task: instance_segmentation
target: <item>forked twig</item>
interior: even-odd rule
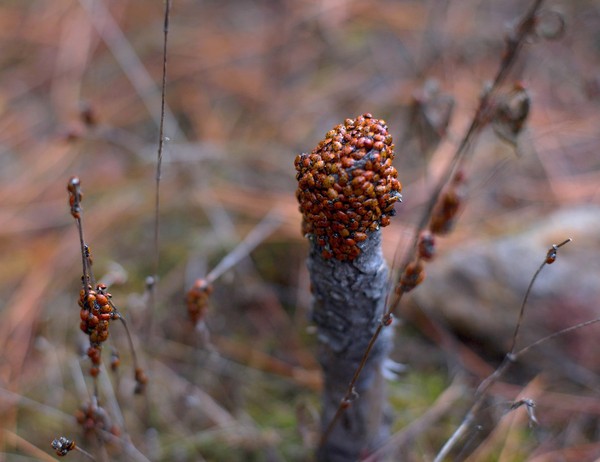
[[[516,344],[524,316],[525,308],[534,283],[545,266],[554,262],[556,258],[558,249],[571,241],[571,237],[559,244],[552,245],[548,251],[542,263],[533,276],[529,284],[523,299],[513,337],[511,349],[506,355],[503,361],[497,369],[480,383],[475,393],[474,400],[469,410],[460,425],[443,446],[433,462],[440,462],[444,460],[470,427],[482,405],[487,392],[491,387],[505,372],[510,365],[515,362],[527,351],[534,346],[557,336],[594,323],[600,321],[600,319],[579,324],[575,326],[560,331],[543,338],[520,350],[515,352]]]
[[[162,73],[161,98],[158,150],[157,156],[155,194],[154,241],[154,277],[156,282],[158,277],[159,259],[159,222],[160,200],[160,182],[161,178],[164,141],[165,101],[167,73],[167,49],[171,0],[165,0],[164,22],[163,33],[164,33],[163,48],[163,62]]]

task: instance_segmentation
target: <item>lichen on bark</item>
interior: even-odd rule
[[[319,342],[318,358],[324,373],[324,389],[322,399],[322,426],[324,430],[335,414],[346,393],[353,374],[359,365],[371,338],[380,323],[385,306],[385,295],[387,291],[388,270],[381,251],[381,231],[375,231],[361,246],[361,253],[354,261],[346,262],[323,258],[318,247],[312,243],[308,263],[314,299],[313,303],[312,318],[317,327]],[[389,435],[390,421],[382,372],[382,365],[391,348],[392,340],[392,329],[385,329],[374,346],[355,387],[357,397],[346,411],[341,422],[335,426],[318,452],[318,461],[343,461],[356,460],[359,456],[381,445]]]

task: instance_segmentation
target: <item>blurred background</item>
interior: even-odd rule
[[[164,153],[160,201],[160,262],[155,309],[145,290],[145,279],[154,272],[154,199],[161,93],[164,3],[127,0],[5,0],[0,2],[0,411],[2,460],[55,460],[49,442],[64,434],[101,460],[242,461],[308,460],[317,442],[320,377],[314,354],[316,341],[309,319],[310,297],[305,261],[308,246],[300,231],[293,158],[312,149],[334,125],[367,112],[386,120],[396,143],[396,159],[404,200],[384,235],[384,251],[391,267],[407,246],[437,177],[443,172],[472,117],[486,82],[493,78],[504,50],[504,37],[530,2],[337,0],[173,1],[169,29]],[[599,317],[600,181],[600,5],[596,0],[548,1],[538,34],[526,43],[508,81],[522,83],[532,100],[526,129],[513,138],[499,123],[483,132],[471,150],[465,171],[469,196],[455,232],[438,242],[438,258],[427,266],[428,280],[399,307],[394,358],[407,368],[389,384],[396,432],[387,449],[405,460],[430,460],[462,418],[473,389],[499,362],[508,349],[524,291],[550,245],[572,236],[574,242],[560,250],[558,261],[543,272],[528,305],[521,346],[577,322]],[[600,455],[598,326],[553,340],[534,350],[495,386],[479,426],[470,431],[457,460],[593,460]],[[114,324],[104,352],[106,364],[118,350],[121,370],[100,374],[100,400],[122,438],[102,443],[84,433],[74,416],[92,394],[85,338],[78,329],[81,268],[77,230],[69,211],[66,184],[73,174],[82,179],[83,221],[97,279],[111,282],[112,299],[127,318],[141,362],[150,379],[146,395],[134,397],[130,355],[122,326]],[[269,214],[282,222],[250,255],[216,281],[204,325],[194,330],[187,317],[184,295],[196,279],[204,276]],[[525,411],[507,412],[523,390],[537,401],[538,426],[529,428]]]

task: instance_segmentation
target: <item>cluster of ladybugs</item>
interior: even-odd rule
[[[397,170],[391,165],[394,155],[392,137],[388,133],[385,121],[376,119],[371,114],[367,113],[354,119],[346,119],[344,123],[334,127],[310,154],[299,154],[295,160],[298,184],[296,195],[303,218],[302,232],[311,237],[320,248],[324,259],[335,258],[342,261],[355,259],[361,252],[358,244],[367,239],[367,233],[389,224],[394,211],[394,203],[401,199],[401,185],[397,178]]]
[[[417,254],[415,260],[409,262],[405,268],[395,289],[398,294],[406,293],[412,290],[422,282],[425,278],[425,262],[432,260],[435,255],[435,235],[443,235],[449,233],[454,227],[458,213],[462,205],[464,198],[464,175],[462,171],[458,171],[454,176],[447,189],[439,198],[432,212],[428,228],[420,233],[417,243]]]
[[[89,338],[90,342],[90,346],[87,353],[92,362],[92,366],[90,373],[94,378],[98,375],[101,362],[101,344],[106,341],[109,335],[109,320],[118,319],[120,315],[110,300],[111,294],[107,292],[107,287],[103,284],[98,284],[95,291],[89,284],[87,291],[83,289],[80,291],[80,295],[78,303],[80,307],[80,328]]]
[[[459,170],[454,176],[447,189],[440,197],[433,211],[429,226],[431,233],[438,235],[445,235],[452,231],[455,225],[457,216],[464,200],[464,185],[465,181],[463,172]]]
[[[186,296],[186,302],[189,316],[194,326],[204,318],[208,305],[209,298],[213,288],[211,284],[205,279],[197,279],[192,287],[188,292]]]
[[[62,435],[61,437],[54,439],[51,444],[52,447],[55,451],[56,455],[61,456],[59,457],[65,456],[71,451],[75,449],[76,445],[75,441],[68,438]]]
[[[121,431],[116,425],[112,424],[110,419],[106,410],[97,404],[90,402],[79,409],[75,416],[77,421],[87,434],[100,430],[111,434],[117,437],[121,436]],[[73,450],[77,450],[91,460],[95,460],[93,456],[78,446],[75,441],[64,436],[60,436],[52,441],[51,445],[57,456],[64,457]]]
[[[81,216],[81,208],[80,204],[83,196],[82,195],[80,185],[80,181],[78,177],[72,177],[69,181],[67,186],[67,190],[69,195],[69,202],[71,214],[76,220],[80,220]]]
[[[396,288],[397,294],[405,293],[413,289],[425,279],[424,262],[430,260],[434,257],[435,249],[434,235],[442,235],[450,233],[455,225],[456,219],[464,201],[465,175],[460,169],[454,175],[449,185],[439,198],[433,209],[428,228],[419,237],[416,259],[407,265]],[[530,100],[527,90],[521,83],[517,83],[509,93],[499,95],[491,99],[480,116],[482,124],[491,123],[497,135],[508,142],[517,145],[519,136],[523,130],[530,110]],[[546,261],[551,264],[555,256],[550,250]]]
[[[92,260],[89,247],[83,243],[83,230],[81,222],[81,204],[82,196],[80,178],[72,177],[69,181],[67,187],[71,214],[76,219],[80,234],[82,248],[83,268],[82,280],[84,287],[80,292],[78,303],[80,307],[80,328],[89,338],[90,344],[87,354],[93,364],[89,372],[93,377],[97,377],[100,371],[102,347],[102,343],[108,339],[109,333],[109,321],[122,318],[117,309],[111,301],[111,295],[107,290],[107,286],[101,283],[96,285],[95,290],[89,282],[94,280],[91,272]],[[136,365],[135,371],[136,393],[141,393],[147,381],[144,371]],[[118,366],[120,361],[117,355],[112,354],[111,367],[114,371]]]
[[[81,406],[80,409],[76,412],[75,417],[79,425],[83,428],[86,433],[89,433],[100,430],[106,431],[116,436],[120,436],[121,431],[117,426],[112,423],[110,418],[105,409],[97,404],[91,402]]]

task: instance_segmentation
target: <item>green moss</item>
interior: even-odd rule
[[[318,395],[304,392],[299,393],[296,388],[285,386],[275,386],[271,381],[256,384],[247,393],[248,400],[246,410],[258,427],[264,431],[274,432],[278,440],[276,448],[285,461],[302,461],[307,459],[307,450],[304,446],[298,429],[297,408],[303,402],[318,410]]]
[[[436,372],[429,372],[414,371],[402,376],[401,380],[390,385],[389,388],[389,397],[390,403],[394,411],[395,420],[393,430],[399,430],[412,422],[423,414],[443,391],[447,386],[447,379],[442,373]]]

